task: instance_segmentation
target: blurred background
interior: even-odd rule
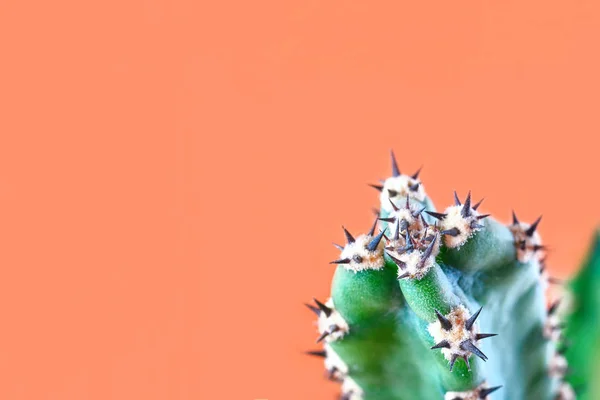
[[[213,2],[152,0],[87,2],[60,0],[52,2],[6,0],[0,6],[0,399],[332,399],[338,388],[324,379],[322,363],[301,353],[315,347],[313,316],[301,303],[328,296],[333,267],[327,263],[338,255],[330,242],[342,240],[341,223],[357,234],[369,228],[378,194],[366,185],[390,174],[389,149],[395,149],[401,169],[412,173],[423,164],[422,180],[440,209],[451,203],[452,191],[486,198],[482,210],[508,222],[512,208],[524,222],[543,214],[540,231],[550,249],[549,267],[553,276],[566,278],[576,270],[600,217],[598,182],[598,135],[600,7],[592,0],[480,2],[338,1],[223,1]]]

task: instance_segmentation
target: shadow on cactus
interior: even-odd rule
[[[537,230],[541,217],[530,224],[520,221],[514,213],[511,224],[503,224],[480,212],[481,201],[474,203],[470,193],[461,198],[454,192],[454,203],[442,212],[436,210],[419,178],[419,171],[412,175],[402,175],[392,152],[392,176],[378,185],[371,185],[380,192],[380,209],[373,227],[365,234],[355,235],[344,228],[345,245],[335,245],[340,251],[329,299],[306,304],[318,317],[318,342],[324,347],[307,353],[323,359],[329,379],[341,382],[341,400],[474,400],[478,399],[547,400],[592,399],[600,394],[592,385],[595,363],[600,365],[600,352],[597,315],[600,302],[600,248],[596,237],[595,247],[580,277],[573,281],[570,302],[547,302],[545,294],[548,283],[558,283],[547,276],[544,265],[545,249]]]

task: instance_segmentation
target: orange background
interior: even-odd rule
[[[422,177],[431,196],[442,207],[450,203],[453,189],[487,199],[481,209],[507,221],[513,206],[524,221],[545,214],[540,231],[552,250],[550,265],[555,276],[565,276],[576,268],[598,220],[598,131],[600,8],[595,0],[533,1],[295,1],[51,1],[3,0],[0,9],[0,399],[332,399],[338,388],[323,379],[322,363],[301,354],[315,347],[313,319],[301,302],[326,297],[333,268],[326,263],[338,255],[329,242],[342,240],[341,223],[357,234],[369,227],[378,195],[365,185],[389,174],[388,150],[395,148],[402,168],[411,173],[424,163]]]

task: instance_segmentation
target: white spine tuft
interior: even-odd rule
[[[318,320],[318,328],[320,335],[327,334],[324,338],[325,342],[329,342],[341,339],[345,334],[349,332],[349,327],[347,323],[340,313],[336,310],[332,299],[331,298],[324,304],[332,310],[328,316],[323,312],[320,313]]]
[[[391,200],[396,203],[407,197],[422,202],[425,200],[426,194],[424,188],[419,179],[414,179],[407,175],[400,175],[395,177],[391,177],[385,180],[380,196],[382,208],[387,212],[394,211],[389,201]]]
[[[343,265],[346,269],[355,272],[366,270],[378,270],[384,268],[383,250],[384,246],[383,239],[374,251],[367,250],[367,246],[373,238],[371,235],[359,235],[353,243],[348,243],[341,252],[341,259],[345,259],[350,260],[349,263]]]
[[[328,372],[331,379],[339,380],[343,380],[346,376],[348,372],[348,366],[331,347],[329,344],[325,344],[324,348],[326,352],[325,364],[325,368]]]
[[[568,364],[566,359],[563,355],[556,353],[552,358],[550,362],[549,372],[550,376],[556,377],[561,379],[565,376],[568,371]]]
[[[462,213],[464,205],[455,205],[447,208],[444,213],[447,216],[440,221],[440,228],[442,232],[449,232],[444,235],[444,242],[447,247],[452,248],[459,248],[466,243],[469,238],[476,232],[481,229],[478,217],[480,215],[476,210],[470,209],[469,215],[465,217]]]
[[[517,258],[520,262],[525,263],[535,259],[542,260],[543,250],[541,237],[537,231],[535,231],[530,235],[527,234],[527,230],[532,226],[530,224],[522,223],[509,225],[509,228],[513,234],[515,246],[517,250]]]
[[[471,340],[475,345],[476,341],[475,335],[476,335],[475,325],[471,330],[466,329],[465,324],[470,315],[468,310],[464,306],[460,305],[451,310],[451,312],[445,316],[452,324],[452,328],[446,331],[438,320],[428,325],[428,331],[436,343],[446,340],[449,344],[450,348],[442,348],[441,350],[447,360],[451,361],[454,356],[463,357],[468,356],[472,353],[465,350],[460,347],[461,343],[467,340]]]
[[[363,400],[364,396],[364,393],[362,389],[351,377],[347,376],[344,380],[341,387],[342,393],[342,399],[346,400]]]

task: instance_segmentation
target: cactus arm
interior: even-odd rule
[[[441,378],[444,389],[448,391],[464,391],[477,386],[485,379],[480,373],[479,361],[476,357],[453,359],[451,353],[447,355],[434,348],[443,340],[443,337],[436,340],[430,332],[443,317],[437,315],[447,316],[451,311],[470,303],[460,288],[456,291],[439,265],[433,264],[428,273],[422,279],[400,279],[399,283],[406,301],[417,317],[421,320],[417,327],[422,341],[426,348],[434,350],[437,367],[436,369]],[[473,311],[479,309],[470,304]],[[475,312],[471,311],[471,315]]]
[[[455,293],[453,288],[438,264],[434,264],[426,275],[421,279],[400,279],[399,282],[403,294],[408,304],[418,317],[427,322],[431,323],[436,321],[436,310],[445,315],[450,312],[452,308],[461,304],[461,301]]]
[[[360,389],[344,388],[346,395],[359,397],[355,393],[367,393],[370,399],[389,399],[412,400],[415,393],[421,393],[432,398],[439,397],[443,394],[438,375],[431,375],[430,379],[421,379],[426,373],[427,363],[421,364],[422,360],[431,360],[432,356],[421,344],[414,326],[416,319],[409,316],[410,311],[407,307],[397,282],[397,268],[388,262],[383,268],[354,271],[346,264],[338,265],[332,283],[332,299],[331,304],[349,325],[348,333],[340,340],[331,340],[327,337],[327,359],[342,360],[342,365],[333,364],[333,377],[355,384]],[[327,368],[332,371],[332,364]]]
[[[412,323],[406,323],[411,319],[410,312],[406,307],[402,307],[394,313],[390,313],[370,323],[358,323],[350,328],[351,332],[344,340],[334,342],[329,345],[348,365],[348,374],[359,386],[363,392],[369,394],[364,398],[379,400],[391,399],[408,400],[415,400],[417,394],[423,398],[437,399],[443,396],[442,388],[437,375],[428,373],[429,366],[432,361],[432,355],[423,348]],[[400,319],[403,323],[399,324]]]
[[[467,241],[464,245],[459,248],[450,248],[444,253],[443,258],[444,262],[466,272],[473,272],[481,270],[488,270],[498,268],[502,268],[516,259],[516,251],[514,243],[514,236],[507,226],[498,222],[492,218],[487,218],[480,222],[484,227]]]
[[[337,309],[351,325],[397,311],[400,308],[404,300],[396,284],[396,273],[393,268],[387,266],[377,271],[370,270],[356,273],[348,270],[342,266],[338,266],[334,275],[332,286],[332,297]]]

